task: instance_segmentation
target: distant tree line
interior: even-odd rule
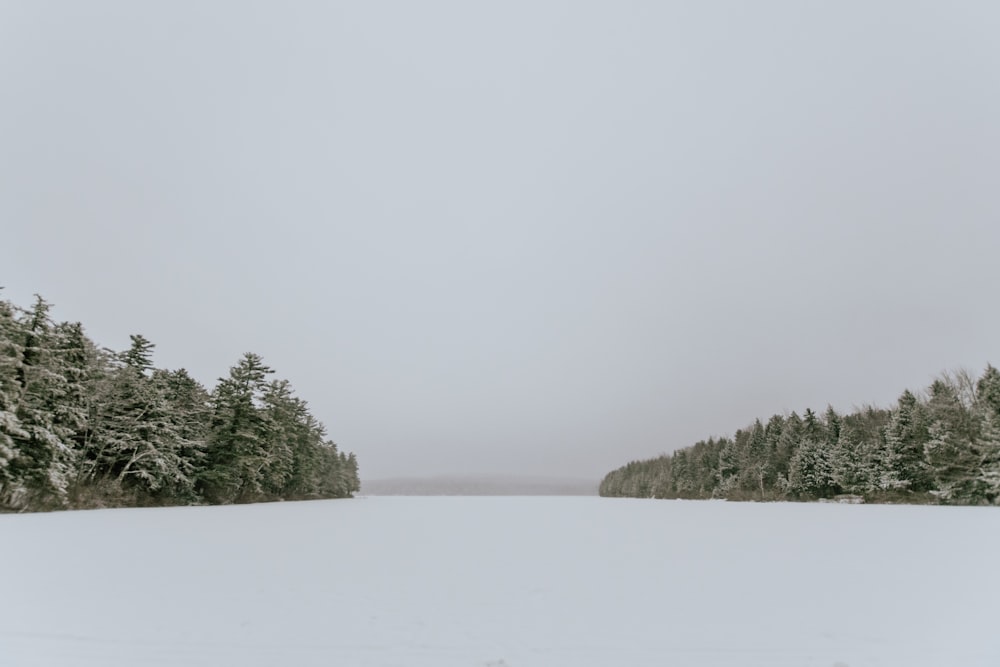
[[[131,335],[131,347],[122,353],[100,348],[86,336],[80,323],[53,322],[49,304],[40,297],[27,310],[0,299],[0,510],[15,511],[89,507],[239,503],[268,500],[348,497],[360,488],[356,456],[341,452],[287,381],[270,379],[272,372],[256,354],[246,353],[211,392],[184,371],[153,368],[153,344],[141,335]]]
[[[756,500],[817,500],[844,494],[862,496],[869,501],[959,504],[1000,504],[1000,372],[990,365],[978,380],[966,372],[943,374],[919,395],[905,390],[892,410],[869,407],[840,415],[830,406],[822,416],[808,409],[803,414],[773,415],[765,424],[759,420],[730,437],[712,438],[654,459],[632,462],[606,475],[600,486],[600,495],[621,497]]]

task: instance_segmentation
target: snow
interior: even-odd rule
[[[1000,594],[1000,509],[972,508],[663,501],[564,497],[365,497],[347,500],[245,506],[79,512],[0,516],[0,666],[301,666],[530,667],[551,666],[822,667],[1000,665],[996,612]]]

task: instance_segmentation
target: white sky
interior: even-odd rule
[[[98,343],[122,349],[134,332],[157,343],[157,364],[187,369],[209,385],[246,351],[256,351],[291,382],[343,448],[357,452],[364,477],[473,472],[597,477],[631,459],[656,455],[784,410],[892,402],[904,387],[923,387],[939,370],[998,364],[1000,200],[1000,6],[993,2],[361,2],[0,2],[0,281],[6,297],[26,305],[36,291],[55,303],[58,319],[81,320]]]

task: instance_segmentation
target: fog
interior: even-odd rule
[[[0,280],[5,297],[27,306],[36,291],[54,303],[57,319],[80,320],[99,344],[123,349],[134,332],[154,341],[158,366],[183,367],[210,386],[246,351],[257,352],[306,399],[340,447],[357,453],[363,478],[472,473],[597,477],[631,459],[654,456],[782,411],[891,403],[905,387],[921,388],[941,370],[997,364],[1000,153],[1000,7],[994,3],[609,2],[409,3],[0,2]]]

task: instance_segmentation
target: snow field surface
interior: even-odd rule
[[[996,623],[1000,588],[1000,512],[995,508],[969,508],[632,500],[589,497],[362,497],[358,499],[240,506],[0,515],[0,664],[4,667],[289,666],[539,667],[543,666],[836,667],[1000,666],[1000,634]]]

